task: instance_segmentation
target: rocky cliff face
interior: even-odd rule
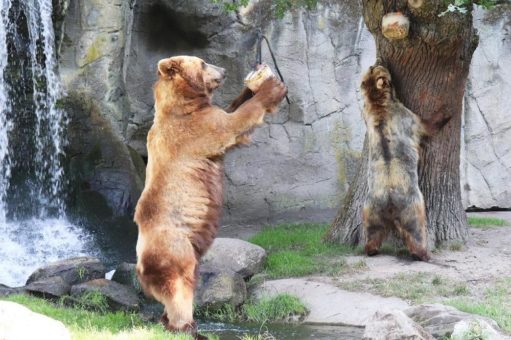
[[[475,14],[475,23],[480,35],[480,41],[472,62],[469,81],[465,98],[465,112],[464,137],[465,145],[462,156],[462,185],[466,207],[472,207],[489,208],[494,207],[511,208],[511,116],[508,111],[511,106],[511,70],[509,66],[511,62],[511,5],[506,5],[490,11],[477,10]]]
[[[99,163],[86,164],[92,171],[80,178],[81,182],[90,183],[93,191],[100,192],[115,210],[125,214],[130,210],[141,187],[140,155],[146,157],[145,138],[153,117],[152,85],[156,79],[155,65],[159,59],[178,54],[196,55],[228,69],[227,81],[214,100],[224,106],[241,91],[242,80],[252,67],[255,56],[255,29],[259,26],[270,40],[289,89],[290,105],[284,104],[278,114],[268,118],[267,123],[256,131],[253,144],[233,151],[226,158],[224,223],[312,220],[329,220],[342,200],[351,177],[356,171],[365,132],[358,89],[361,72],[374,62],[375,45],[363,23],[359,1],[323,1],[316,10],[288,13],[283,20],[272,20],[268,11],[270,0],[253,1],[250,6],[236,14],[227,14],[208,0],[181,1],[159,0],[115,1],[81,0],[71,2],[64,20],[60,70],[69,94],[75,94],[90,107],[94,107],[95,116],[77,118],[80,126],[93,124],[103,133],[77,132],[75,141],[85,138],[88,146],[83,150],[81,143],[74,143],[81,162],[90,159],[95,149],[116,145],[114,153],[104,153]],[[511,207],[511,189],[504,184],[511,179],[511,144],[506,134],[511,125],[507,112],[511,84],[506,76],[509,72],[504,66],[510,57],[509,27],[511,8],[503,8],[476,15],[481,34],[481,42],[475,56],[466,98],[463,167],[466,207]],[[263,59],[271,65],[271,59],[264,48]]]

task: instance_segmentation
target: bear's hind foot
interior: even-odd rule
[[[374,256],[379,254],[379,245],[374,241],[370,241],[365,245],[364,252],[365,252],[367,256]]]
[[[429,261],[431,258],[427,250],[423,250],[419,252],[415,252],[411,253],[412,258],[417,261],[429,262]]]

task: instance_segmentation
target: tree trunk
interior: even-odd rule
[[[477,36],[472,24],[471,10],[467,14],[449,13],[441,17],[437,16],[447,8],[443,0],[424,0],[420,8],[412,8],[408,3],[417,3],[421,1],[391,0],[363,0],[363,11],[365,23],[375,39],[378,57],[391,73],[398,97],[406,106],[422,118],[433,134],[424,141],[419,168],[419,184],[425,199],[427,213],[430,248],[446,241],[465,241],[467,237],[467,226],[466,215],[462,205],[460,185],[460,146],[463,97],[471,59],[478,42]],[[367,193],[367,146],[365,142],[362,160],[358,174],[351,185],[342,207],[325,237],[329,241],[345,243],[355,245],[364,242],[361,214],[362,207]],[[405,14],[410,20],[410,31],[408,37],[402,40],[390,41],[383,37],[381,30],[381,21],[384,14],[398,10]]]

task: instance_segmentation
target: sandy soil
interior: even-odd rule
[[[366,263],[367,267],[362,270],[344,274],[334,278],[316,278],[322,281],[336,284],[369,279],[386,279],[391,278],[398,274],[411,274],[421,272],[430,273],[450,278],[454,280],[467,283],[473,293],[483,292],[485,288],[501,278],[511,278],[511,212],[474,213],[470,215],[482,215],[508,219],[509,226],[486,228],[469,228],[470,238],[467,244],[460,251],[442,250],[432,253],[432,260],[428,263],[387,255],[378,255],[373,257],[359,256],[347,256],[348,263],[353,263],[362,260]]]
[[[500,278],[511,277],[511,211],[495,212],[469,213],[469,216],[478,216],[495,217],[508,220],[510,226],[487,228],[470,228],[470,237],[468,243],[459,251],[444,250],[436,251],[432,256],[432,260],[428,263],[415,261],[405,258],[387,255],[379,255],[374,257],[358,256],[346,256],[348,263],[355,263],[363,260],[368,267],[362,270],[345,273],[337,277],[311,277],[307,279],[337,285],[344,283],[368,279],[386,279],[391,278],[398,274],[410,274],[422,272],[444,276],[454,280],[467,283],[473,293],[484,292],[484,288],[490,285]],[[220,231],[221,237],[230,237],[246,239],[261,230],[261,226],[252,225],[247,227],[231,226],[223,226]]]

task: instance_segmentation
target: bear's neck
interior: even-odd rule
[[[204,93],[200,95],[188,98],[184,97],[178,102],[176,104],[173,110],[177,113],[186,114],[190,114],[194,112],[200,111],[209,106],[211,106],[211,97]]]
[[[178,95],[171,95],[157,96],[156,100],[157,108],[157,114],[180,116],[188,115],[194,112],[200,111],[210,106],[212,97],[206,93],[187,93]]]

